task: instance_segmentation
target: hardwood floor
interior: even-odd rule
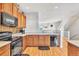
[[[29,54],[31,56],[68,56],[68,42],[65,40],[68,38],[63,37],[63,43],[62,41],[63,45],[62,43],[62,48],[58,47],[50,47],[50,50],[39,50],[38,47],[29,47],[25,48],[25,51],[24,49],[23,54]]]
[[[51,47],[50,46],[50,50],[39,50],[38,47],[27,47],[23,53],[24,54],[29,54],[31,56],[60,56],[64,55],[60,53],[62,52],[56,52],[58,48],[59,47],[53,47],[55,48]]]

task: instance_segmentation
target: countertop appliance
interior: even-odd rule
[[[25,34],[25,31],[22,27],[19,32],[23,34]]]
[[[10,32],[0,32],[0,41],[11,41],[11,45],[10,43],[11,49],[10,47],[11,54],[10,55],[12,56],[21,55],[22,49],[22,37],[12,37],[12,33]]]
[[[0,13],[0,24],[5,26],[16,27],[17,26],[18,22],[17,18],[6,13]]]

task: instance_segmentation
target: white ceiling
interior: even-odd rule
[[[71,16],[79,12],[79,4],[75,3],[19,3],[20,7],[21,10],[25,12],[26,15],[28,11],[29,12],[39,12],[39,20],[42,22],[48,22],[49,20],[49,22],[57,20],[62,20],[67,17]]]

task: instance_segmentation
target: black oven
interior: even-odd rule
[[[18,21],[17,18],[6,13],[0,13],[0,24],[6,26],[12,27],[16,27],[18,25]]]
[[[13,56],[21,55],[22,49],[22,37],[18,36],[16,37],[12,37],[12,33],[10,32],[0,32],[0,41],[11,41],[10,45],[11,49],[10,47],[10,53],[11,51],[10,55]]]
[[[17,37],[12,39],[15,41],[12,41],[11,46],[11,55],[14,56],[20,55],[22,52],[22,37]]]

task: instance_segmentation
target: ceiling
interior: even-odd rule
[[[56,21],[60,20],[64,20],[64,19],[73,15],[79,12],[79,4],[77,3],[19,3],[20,9],[25,12],[26,15],[28,12],[38,12],[39,14],[39,21],[42,22],[50,22],[54,21],[58,20]]]

